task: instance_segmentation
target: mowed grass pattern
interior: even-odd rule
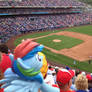
[[[89,26],[82,26],[76,27],[65,29],[63,30],[67,31],[76,32],[89,35],[92,36],[92,25],[87,25]]]
[[[59,50],[66,48],[72,48],[72,47],[82,43],[83,41],[82,40],[70,37],[61,35],[51,35],[53,36],[49,36],[41,38],[36,40],[37,42],[44,45],[54,49]],[[61,42],[53,42],[54,38],[55,39],[61,40]]]

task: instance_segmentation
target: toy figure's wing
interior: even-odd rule
[[[14,78],[14,79],[13,78],[11,80],[10,77],[8,77],[7,78],[0,81],[0,83],[4,83],[4,85],[1,87],[4,88],[4,92],[38,92],[39,88],[40,88],[41,84],[35,81],[27,81],[27,80],[23,80],[18,78]],[[13,79],[13,80],[12,80]]]
[[[11,85],[6,88],[5,87],[5,92],[38,92],[39,87],[40,89],[40,84],[39,83],[34,81],[33,82],[31,81],[19,80],[15,80],[11,82]]]
[[[10,85],[12,84],[10,83],[14,80],[19,79],[19,76],[15,75],[17,74],[9,73],[11,74],[6,74],[4,78],[5,79],[0,80],[0,84],[4,84],[0,87],[2,88],[5,88]]]
[[[25,80],[20,78],[19,76],[12,72],[11,68],[8,68],[4,74],[5,78],[4,76],[4,79],[0,80],[0,84],[4,84],[0,87],[3,88],[4,88],[4,92],[38,92],[39,89],[41,85],[41,83],[35,80],[36,81]],[[38,76],[37,78],[39,78]],[[39,75],[40,77],[40,74]]]

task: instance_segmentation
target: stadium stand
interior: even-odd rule
[[[81,8],[78,8],[84,6],[85,8],[85,3],[80,2],[75,0],[51,0],[53,1],[45,0],[27,0],[17,1],[19,0],[11,1],[2,1],[4,0],[0,1],[0,42],[3,43],[10,39],[12,36],[21,35],[19,34],[35,31],[51,30],[53,29],[67,27],[76,26],[86,24],[90,24],[92,21],[92,14],[87,13],[87,14],[82,12]]]
[[[23,0],[21,2],[14,0],[16,1],[0,1],[0,6],[42,6],[46,7],[59,6],[84,6],[85,4],[75,0],[56,0],[58,1],[54,0],[50,1],[51,0],[25,0],[27,1]]]
[[[76,26],[86,24],[90,24],[92,21],[92,14],[80,13],[76,14],[62,14],[56,15],[58,14],[48,15],[37,15],[33,16],[29,15],[28,17],[28,15],[24,16],[18,16],[2,17],[0,19],[0,28],[1,32],[0,30],[1,39],[2,43],[7,41],[10,37],[18,35],[24,33],[35,31],[39,31],[50,30],[58,28],[62,28],[67,27]]]

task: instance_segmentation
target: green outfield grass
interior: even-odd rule
[[[78,0],[87,4],[90,4],[92,7],[92,0]]]
[[[77,45],[83,42],[82,40],[70,37],[66,36],[61,35],[63,36],[59,35],[51,35],[53,36],[49,36],[42,38],[36,40],[37,42],[44,45],[54,49],[59,50],[66,48],[72,48],[72,47]],[[58,39],[62,41],[63,42],[53,42],[54,39]]]
[[[69,31],[81,33],[85,34],[90,35],[92,36],[92,25],[87,25],[89,26],[81,26],[72,28],[66,29],[63,30],[68,31]]]
[[[91,70],[92,66],[92,63],[90,64],[89,65],[87,61],[83,62],[76,61],[76,65],[73,64],[74,59],[70,58],[66,56],[54,53],[53,53],[50,51],[44,48],[43,53],[46,55],[47,59],[54,62],[58,62],[58,64],[68,65],[70,67],[75,68],[86,71],[91,72],[92,72],[92,68]],[[71,28],[62,30],[54,31],[55,32],[65,31],[63,30],[68,31],[83,33],[88,35],[92,35],[92,25],[88,25],[90,26],[83,26]],[[45,32],[32,34],[26,35],[21,37],[17,39],[16,38],[15,44],[16,46],[20,43],[22,39],[29,38],[33,38],[45,35],[52,33],[52,31],[48,31],[50,32]]]
[[[92,63],[90,64],[89,65],[87,61],[83,62],[76,61],[76,65],[74,65],[73,61],[74,63],[74,59],[70,58],[66,56],[54,53],[53,53],[50,51],[44,48],[43,52],[46,56],[48,60],[55,62],[59,64],[67,65],[68,66],[75,69],[78,69],[89,72],[92,72]]]

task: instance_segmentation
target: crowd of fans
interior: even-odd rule
[[[56,28],[60,28],[67,27],[76,26],[86,24],[90,24],[92,21],[92,14],[80,13],[78,14],[67,14],[51,15],[39,15],[31,16],[33,15],[27,16],[19,16],[3,17],[5,18],[1,17],[0,18],[0,35],[1,43],[5,42],[10,38],[13,36],[20,35],[22,33],[36,31],[51,30]]]
[[[69,92],[76,92],[74,91],[79,92],[90,92],[88,91],[92,92],[92,73],[87,73],[83,71],[73,69],[71,70],[67,65],[64,69],[64,67],[61,67],[49,65],[48,68],[49,68],[47,74],[47,78],[46,76],[45,82],[46,82],[51,85],[54,86],[56,86],[58,83],[59,89],[60,87],[60,92],[64,92],[65,89],[65,91],[69,89],[66,87],[70,87],[68,88],[73,90],[71,91],[66,91]],[[68,85],[66,85],[70,80],[71,82],[72,80],[71,85],[66,86]],[[72,77],[69,77],[71,76],[67,73],[71,73],[72,75]],[[62,84],[59,83],[60,81],[61,83]]]
[[[46,7],[59,6],[84,6],[85,4],[81,2],[74,0],[50,0],[52,1],[48,0],[18,0],[12,1],[14,0],[8,1],[2,1],[4,0],[0,1],[0,6],[42,6]]]
[[[83,71],[72,69],[67,66],[65,67],[52,66],[51,64],[48,64],[48,70],[46,75],[44,79],[45,82],[50,85],[54,87],[58,87],[60,90],[60,92],[92,92],[92,73],[87,73]],[[4,73],[6,69],[11,67],[11,61],[8,55],[10,54],[10,52],[8,48],[5,44],[1,44],[0,47],[0,51],[2,59],[1,58],[0,66],[0,70],[3,74]],[[1,72],[0,74],[0,80],[2,77]],[[3,90],[0,90],[0,92],[3,92]]]

